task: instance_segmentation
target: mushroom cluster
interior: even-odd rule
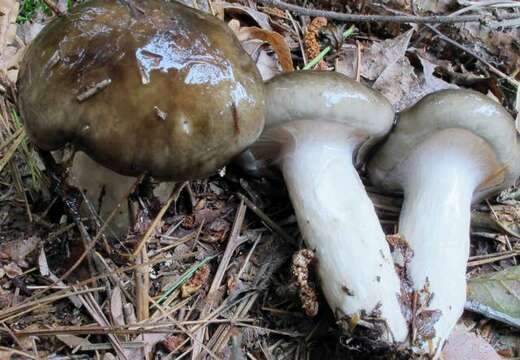
[[[376,322],[362,321],[364,316],[378,312],[377,321],[383,321],[387,332],[379,332],[379,339],[397,343],[409,340],[404,348],[437,355],[463,311],[466,295],[466,264],[469,252],[470,205],[509,187],[520,175],[520,142],[511,116],[498,103],[477,92],[465,90],[446,90],[430,94],[398,115],[397,124],[390,132],[393,116],[392,108],[381,95],[336,73],[297,72],[276,77],[266,84],[266,127],[259,140],[240,159],[240,164],[252,174],[264,174],[264,167],[274,164],[281,170],[297,217],[298,223],[307,246],[316,252],[317,261],[316,268],[325,297],[340,321],[345,314],[353,326],[361,324],[373,329]],[[399,279],[378,220],[354,167],[363,160],[368,149],[389,132],[381,147],[371,154],[366,167],[372,182],[383,190],[404,192],[404,202],[399,222],[399,232],[412,255]],[[410,284],[422,303],[417,304],[433,331],[417,336],[412,335],[414,310],[410,304]]]
[[[414,253],[407,271],[414,288],[432,295],[424,307],[439,314],[432,343],[434,351],[440,349],[463,310],[465,298],[465,267],[469,251],[470,204],[505,189],[520,175],[520,143],[510,114],[490,99],[473,91],[449,90],[431,94],[400,114],[393,130],[395,114],[389,102],[379,93],[338,73],[305,71],[280,75],[263,84],[256,67],[224,22],[178,3],[159,0],[134,0],[131,6],[118,0],[91,0],[73,8],[69,15],[56,18],[38,35],[25,54],[18,82],[20,108],[27,132],[34,143],[44,150],[56,150],[69,143],[105,167],[126,176],[145,174],[161,179],[180,181],[208,176],[241,152],[240,164],[255,174],[273,164],[282,172],[305,244],[317,255],[316,270],[327,302],[348,332],[360,324],[369,329],[370,338],[387,343],[404,343],[409,337],[410,324],[403,311],[402,280],[396,271],[390,247],[356,168],[365,161],[372,182],[383,189],[404,191],[404,202],[398,229]],[[129,181],[103,170],[111,178],[114,197],[119,191],[116,184]],[[87,173],[96,171],[94,163],[82,175],[90,184],[104,181]],[[383,144],[367,159],[370,149],[388,135]],[[418,348],[427,349],[428,338]]]

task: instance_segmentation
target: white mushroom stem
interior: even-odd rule
[[[490,170],[496,162],[491,149],[485,141],[465,130],[457,129],[449,129],[437,133],[417,148],[403,166],[405,166],[403,187],[404,191],[404,202],[399,221],[399,231],[408,242],[414,253],[409,269],[409,274],[416,290],[421,290],[427,282],[429,291],[433,296],[431,303],[424,308],[442,311],[439,321],[435,323],[434,349],[439,349],[447,338],[463,311],[466,295],[466,265],[469,253],[470,210],[473,194],[477,187],[489,177]],[[426,340],[422,347],[428,351]]]
[[[355,318],[363,313],[368,316],[375,310],[380,310],[381,318],[386,322],[387,330],[383,336],[386,341],[403,341],[406,337],[408,328],[400,309],[398,297],[400,290],[400,283],[395,271],[388,244],[380,225],[374,208],[352,163],[353,154],[363,140],[362,136],[352,134],[352,130],[344,126],[326,122],[316,123],[301,121],[294,125],[285,125],[285,139],[279,142],[285,144],[278,164],[283,174],[304,240],[308,248],[314,250],[317,258],[316,268],[320,279],[323,292],[332,310],[338,315],[343,314]]]

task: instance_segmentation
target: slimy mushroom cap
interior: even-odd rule
[[[55,150],[69,142],[103,165],[125,175],[138,175],[145,173],[158,178],[178,181],[206,176],[222,166],[256,140],[263,128],[264,118],[263,84],[255,66],[226,25],[216,18],[175,2],[155,0],[135,0],[131,8],[116,0],[93,0],[74,7],[69,15],[57,18],[48,24],[29,47],[24,57],[18,83],[20,108],[27,132],[36,145],[45,150]]]

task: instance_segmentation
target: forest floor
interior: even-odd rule
[[[207,358],[222,359],[368,359],[389,357],[343,336],[315,281],[311,283],[317,294],[318,315],[310,318],[302,309],[298,283],[293,275],[292,257],[304,247],[281,176],[253,178],[230,166],[224,173],[188,183],[160,185],[151,178],[133,179],[122,204],[129,204],[135,216],[132,227],[123,238],[111,232],[111,210],[101,213],[93,200],[50,170],[26,137],[16,103],[16,77],[24,49],[48,21],[74,4],[70,1],[0,0],[0,359],[112,359],[122,352],[127,359],[143,359],[144,354],[153,359]],[[188,0],[184,2],[223,19],[230,26],[255,62],[264,80],[284,71],[303,69],[338,71],[379,91],[388,98],[396,110],[402,110],[430,92],[447,88],[470,88],[490,96],[517,117],[520,107],[520,20],[506,17],[520,11],[518,1],[420,0],[353,1],[347,0],[297,1],[291,10],[282,2]],[[473,207],[470,259],[467,267],[470,303],[457,331],[463,340],[453,341],[443,357],[456,360],[469,347],[482,347],[484,353],[511,359],[520,359],[520,190],[516,187]],[[384,194],[373,187],[359,169],[387,234],[395,233],[402,199],[398,194]],[[362,19],[342,19],[342,13],[368,15]],[[466,14],[478,17],[478,22],[461,22]],[[421,16],[432,16],[423,24]]]

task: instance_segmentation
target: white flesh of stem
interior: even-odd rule
[[[362,310],[368,315],[378,308],[390,331],[385,334],[387,340],[403,341],[406,337],[408,329],[400,308],[398,297],[400,290],[400,283],[394,267],[388,244],[380,225],[374,208],[352,163],[353,152],[361,138],[350,133],[324,127],[308,129],[299,125],[298,129],[285,126],[292,139],[292,147],[286,151],[279,161],[302,234],[307,246],[314,251],[317,258],[316,268],[321,282],[321,286],[329,304],[335,313],[339,311],[349,316],[359,315]]]
[[[473,193],[480,183],[486,179],[495,163],[492,153],[486,142],[472,134],[471,144],[465,140],[467,131],[451,129],[434,136],[417,149],[406,163],[406,167],[411,170],[405,172],[404,190],[404,201],[399,223],[399,231],[408,242],[414,253],[408,270],[415,289],[420,291],[428,281],[429,291],[433,296],[431,303],[425,309],[440,310],[442,315],[435,325],[436,336],[433,340],[434,349],[439,349],[447,338],[463,311],[466,295],[466,268],[469,252],[470,211]],[[429,350],[426,342],[422,349]]]

